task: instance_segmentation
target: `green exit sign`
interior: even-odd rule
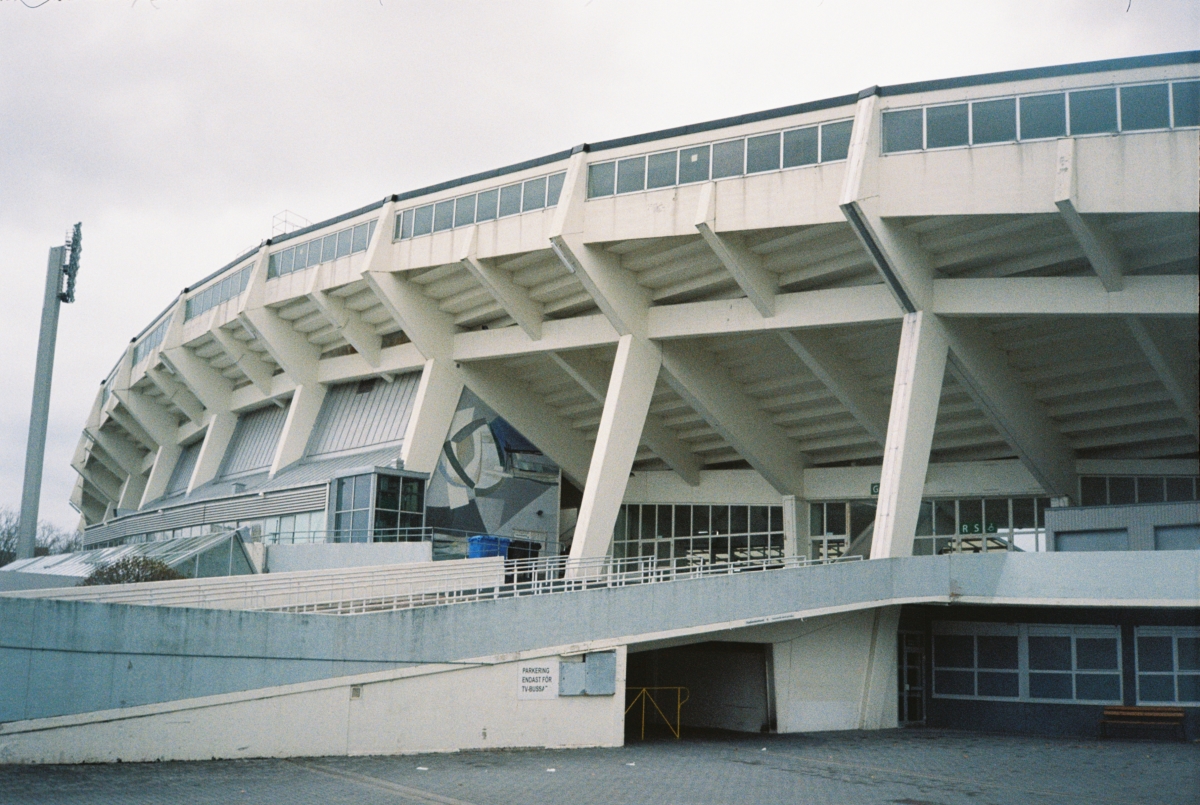
[[[873,496],[878,496],[880,491],[880,483],[871,483],[870,486],[870,494]]]

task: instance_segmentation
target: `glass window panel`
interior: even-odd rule
[[[1138,672],[1155,671],[1170,672],[1174,671],[1174,662],[1172,648],[1172,638],[1168,636],[1138,636],[1137,641],[1137,668]]]
[[[1170,124],[1170,109],[1168,84],[1131,87],[1122,87],[1120,91],[1121,109],[1121,127],[1123,131],[1131,131],[1168,128]]]
[[[883,153],[890,153],[915,150],[921,149],[923,144],[922,133],[922,109],[911,109],[894,112],[884,112],[882,116],[883,148]]]
[[[1136,502],[1135,485],[1134,477],[1113,476],[1109,478],[1109,504],[1116,505],[1131,504]]]
[[[750,506],[749,533],[759,534],[769,532],[769,510],[767,506]]]
[[[547,183],[547,206],[556,206],[560,198],[565,179],[565,173],[559,173],[548,176]]]
[[[1138,674],[1138,697],[1140,701],[1159,702],[1175,702],[1174,675]]]
[[[951,500],[940,500],[934,502],[934,534],[939,535],[952,535],[956,533],[956,525],[955,502]]]
[[[978,636],[978,667],[993,669],[1018,669],[1018,638],[1014,636]]]
[[[1009,529],[1010,525],[1008,498],[995,498],[985,500],[985,533],[995,533]]]
[[[982,500],[960,500],[959,505],[959,534],[978,534],[983,532],[982,515]]]
[[[401,510],[421,514],[424,510],[423,498],[424,490],[424,481],[420,479],[407,478],[403,480],[402,489]]]
[[[933,665],[938,668],[975,668],[974,649],[974,637],[969,635],[934,635],[933,639],[934,655]]]
[[[783,510],[781,506],[771,506],[769,515],[770,519],[769,525],[772,532],[783,531]]]
[[[352,253],[358,253],[366,250],[368,245],[368,236],[370,228],[369,223],[363,223],[354,227],[352,241]]]
[[[926,147],[931,148],[961,146],[968,145],[968,107],[966,103],[946,106],[931,107],[926,109]]]
[[[376,498],[376,509],[399,510],[401,479],[395,476],[387,475],[378,475]]]
[[[337,250],[337,233],[325,236],[322,240],[322,246],[320,262],[327,262],[336,258]]]
[[[307,267],[311,267],[317,265],[321,262],[321,256],[323,239],[317,238],[306,243],[308,251],[307,260]]]
[[[714,144],[712,154],[712,171],[711,175],[713,179],[742,175],[744,170],[745,148],[745,140],[737,140]]]
[[[1012,500],[1012,523],[1014,528],[1020,529],[1035,528],[1036,519],[1034,501],[1030,498],[1017,498]]]
[[[1187,675],[1181,675],[1177,677],[1178,685],[1178,701],[1183,702],[1200,702],[1200,675],[1191,674]]]
[[[712,533],[726,535],[730,533],[729,524],[729,506],[713,506],[711,511],[712,515]]]
[[[617,164],[617,193],[624,193],[642,191],[645,187],[645,179],[646,161],[644,156],[620,160]]]
[[[456,227],[471,224],[475,222],[476,203],[476,195],[471,195],[458,198],[455,202],[454,224]]]
[[[338,490],[337,493],[337,510],[344,511],[353,508],[353,478],[344,478],[337,481]]]
[[[1117,132],[1116,92],[1115,88],[1070,92],[1070,129],[1072,136],[1098,133]]]
[[[1022,97],[1019,104],[1020,126],[1020,138],[1024,140],[1066,136],[1065,95],[1061,93],[1053,94]]]
[[[821,161],[826,162],[847,159],[853,124],[851,120],[821,125]]]
[[[1065,674],[1029,673],[1029,694],[1032,699],[1072,699],[1072,674]]]
[[[654,535],[655,538],[669,537],[671,534],[671,521],[672,507],[668,505],[656,505],[657,513]]]
[[[426,205],[415,210],[415,216],[413,230],[413,237],[429,234],[433,231],[433,205]]]
[[[935,693],[945,695],[962,695],[971,696],[975,695],[974,682],[975,673],[971,671],[948,671],[940,670],[935,673]]]
[[[730,506],[730,528],[729,533],[732,535],[744,534],[748,533],[748,514],[746,506]]]
[[[294,269],[295,252],[294,249],[287,249],[279,255],[278,274],[286,274],[291,273]]]
[[[1191,478],[1181,477],[1169,477],[1165,479],[1167,501],[1184,501],[1193,499],[1193,483]]]
[[[640,532],[640,506],[636,505],[630,505],[625,507],[627,520],[627,538],[630,540],[635,540],[639,538]]]
[[[709,512],[709,507],[702,505],[693,507],[693,533],[697,535],[707,535],[710,533]]]
[[[998,142],[1007,142],[1016,140],[1016,98],[1008,98],[989,101],[976,102],[972,104],[972,141],[976,144],[982,144]]]
[[[686,537],[691,536],[691,507],[687,505],[676,505],[674,508],[674,526],[673,535],[677,537]]]
[[[683,184],[700,181],[707,181],[709,177],[710,147],[707,145],[697,147],[681,149],[679,153],[679,183]]]
[[[918,518],[915,530],[915,536],[921,537],[926,536],[932,536],[933,532],[933,501],[923,500],[919,505]]]
[[[440,201],[434,206],[434,216],[433,229],[435,232],[442,231],[452,228],[454,221],[454,200]]]
[[[308,243],[304,243],[294,247],[294,256],[293,265],[296,270],[301,270],[307,266],[308,252]]]
[[[1076,670],[1116,670],[1118,667],[1117,638],[1092,638],[1076,637]]]
[[[410,238],[414,236],[414,228],[415,210],[411,210],[404,211],[402,230],[401,234],[402,238]],[[430,227],[431,225],[431,211],[430,209]]]
[[[1172,83],[1174,126],[1179,127],[1200,125],[1200,81],[1190,81]]]
[[[1176,645],[1179,671],[1200,671],[1200,637],[1178,636]]]
[[[614,542],[624,542],[627,538],[627,531],[628,515],[627,506],[623,505],[618,509],[617,518],[614,527]],[[620,558],[617,550],[617,546],[614,546],[614,557]]]
[[[546,177],[542,177],[526,181],[523,185],[523,196],[522,211],[528,211],[541,209],[546,206]]]
[[[368,511],[364,510],[357,510],[352,513],[352,523],[351,527],[355,537],[365,536],[368,525]]]
[[[397,535],[398,523],[398,515],[396,511],[377,510],[375,514],[374,529],[376,538],[393,538]]]
[[[780,133],[749,137],[746,142],[746,173],[753,173],[776,170],[780,169]]]
[[[272,254],[269,259],[268,270],[268,278],[279,276],[280,254]]]
[[[1039,670],[1072,670],[1071,645],[1071,638],[1067,636],[1030,636],[1028,640],[1029,658],[1029,668]]]
[[[1137,480],[1137,499],[1139,503],[1145,503],[1162,502],[1165,500],[1164,489],[1164,479],[1161,477],[1139,477]]]
[[[811,127],[784,132],[782,148],[782,164],[784,168],[818,163],[818,127]]]
[[[371,476],[367,475],[363,475],[354,477],[354,489],[353,508],[358,509],[364,509],[369,507],[370,503],[370,482]]]
[[[593,198],[613,195],[615,186],[616,167],[614,162],[594,164],[589,166],[588,179],[588,197]]]
[[[351,229],[346,229],[337,233],[336,257],[339,258],[347,256],[351,253],[352,245],[353,233]]]
[[[845,503],[827,503],[825,506],[825,535],[845,535],[847,531]]]
[[[810,535],[815,536],[824,535],[825,531],[824,526],[824,504],[810,504]]]
[[[494,220],[497,216],[497,208],[499,196],[499,189],[491,189],[477,194],[477,206],[476,221],[480,222]]]
[[[982,672],[978,673],[978,696],[989,696],[1015,698],[1019,696],[1019,675],[1015,673]]]
[[[1116,674],[1079,674],[1075,676],[1076,699],[1081,700],[1112,701],[1119,701],[1121,697],[1120,684],[1120,676]]]
[[[1106,478],[1102,476],[1086,476],[1080,478],[1081,506],[1107,505],[1107,487]]]
[[[871,501],[855,501],[850,503],[850,528],[849,535],[852,541],[861,536],[874,525],[877,505]]]
[[[650,189],[676,185],[677,179],[677,166],[678,152],[672,152],[649,155],[647,162],[647,179],[646,186]]]
[[[511,185],[500,189],[499,214],[501,217],[520,213],[521,197],[521,185]]]

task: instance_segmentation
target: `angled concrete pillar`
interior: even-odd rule
[[[238,416],[234,413],[228,410],[215,412],[210,419],[187,490],[188,494],[198,487],[216,478],[235,429]]]
[[[871,559],[911,555],[914,536],[930,453],[946,364],[948,346],[942,327],[935,317],[918,312],[906,314],[903,324],[883,461],[877,511],[870,555]]]
[[[898,726],[897,640],[900,611],[899,605],[874,609],[870,648],[867,658],[864,687],[859,720],[859,729],[868,730],[894,728]]]
[[[447,358],[436,358],[426,360],[405,434],[401,457],[405,469],[417,472],[431,473],[435,470],[463,388],[462,376]]]
[[[182,450],[177,444],[168,444],[159,446],[155,456],[153,466],[148,476],[146,485],[140,502],[138,506],[140,508],[164,495],[173,472]]]
[[[290,402],[270,470],[271,478],[281,470],[302,458],[328,389],[324,384],[312,382],[297,387]]]
[[[610,546],[619,509],[623,498],[662,361],[660,349],[655,345],[631,335],[624,335],[620,339],[584,489],[570,554],[571,560],[588,559],[606,556]]]

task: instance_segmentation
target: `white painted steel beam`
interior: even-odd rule
[[[935,317],[922,311],[905,315],[899,349],[870,555],[871,559],[912,555],[913,540],[928,466],[947,357],[947,340],[942,327]]]
[[[1108,291],[1121,291],[1124,286],[1124,263],[1114,239],[1098,225],[1083,218],[1077,210],[1077,190],[1078,172],[1075,156],[1076,139],[1072,138],[1058,139],[1057,151],[1054,202],[1062,219],[1083,251],[1096,274]]]
[[[716,183],[710,182],[702,187],[695,226],[703,239],[764,319],[775,316],[775,298],[778,288],[777,277],[763,267],[763,259],[746,247],[740,233],[717,234],[716,229]]]
[[[846,408],[858,423],[880,444],[886,444],[888,424],[888,411],[886,403],[871,390],[867,379],[852,371],[826,335],[817,330],[808,330],[799,332],[781,331],[777,334],[784,343]]]
[[[541,340],[544,315],[541,304],[530,298],[528,291],[513,282],[510,273],[494,265],[493,261],[480,258],[477,253],[478,225],[471,229],[468,239],[459,254],[459,262],[484,288],[529,337],[535,342]]]
[[[607,556],[611,544],[615,524],[624,495],[657,379],[662,357],[658,346],[626,334],[620,340],[605,398],[604,406],[576,524],[570,555],[572,561]]]
[[[1191,431],[1193,436],[1200,440],[1200,417],[1198,411],[1197,378],[1188,366],[1188,362],[1170,342],[1156,321],[1144,320],[1136,316],[1125,316],[1123,321]]]

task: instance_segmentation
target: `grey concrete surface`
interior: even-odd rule
[[[1083,741],[912,729],[780,736],[758,736],[711,732],[686,734],[684,740],[653,739],[614,749],[502,751],[413,756],[30,767],[0,766],[0,802],[10,805],[41,803],[116,805],[151,803],[283,803],[333,805],[344,803],[440,803],[444,805],[527,805],[531,803],[697,805],[791,803],[830,805],[1192,805],[1200,802],[1200,745],[1177,742]]]

